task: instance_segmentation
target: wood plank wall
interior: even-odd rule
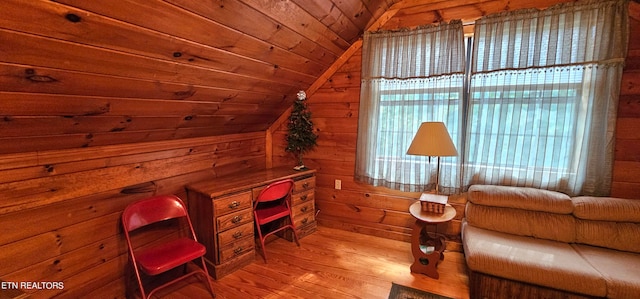
[[[32,298],[121,298],[124,294],[124,268],[127,263],[126,243],[120,227],[120,216],[125,206],[132,201],[156,194],[176,194],[186,200],[184,185],[188,182],[200,180],[205,177],[265,168],[265,133],[260,132],[156,142],[95,147],[80,149],[33,152],[0,156],[0,263],[0,277],[5,281],[63,281],[64,290],[32,291]]]
[[[316,203],[319,210],[318,222],[322,225],[399,240],[409,241],[410,228],[414,220],[408,213],[408,206],[420,195],[416,193],[405,193],[383,188],[376,188],[355,182],[353,178],[355,159],[360,87],[361,52],[360,49],[314,94],[307,100],[319,136],[317,150],[307,155],[306,164],[318,169]],[[640,107],[640,41],[632,37],[640,35],[640,21],[637,17],[631,20],[630,48],[623,79],[618,120],[617,142],[612,195],[627,198],[640,198]],[[463,216],[466,199],[464,194],[449,198],[458,213],[455,220],[446,227],[442,228],[452,240],[448,245],[449,250],[461,250],[460,237],[460,220]],[[286,125],[282,125],[273,135],[273,165],[292,165],[293,157],[283,151]],[[342,190],[334,190],[334,182],[337,178],[342,181]],[[631,10],[637,9],[640,4],[632,3]]]
[[[616,152],[614,168],[612,195],[620,197],[640,199],[640,39],[636,38],[640,36],[640,3],[636,2],[630,2],[630,26],[628,54],[622,80],[621,91],[616,132]]]

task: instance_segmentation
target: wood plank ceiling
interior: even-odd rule
[[[0,114],[0,153],[7,153],[174,139],[246,132],[264,131],[292,102],[298,90],[306,89],[355,41],[361,37],[363,30],[393,4],[393,0],[294,0],[288,1],[254,0],[204,1],[182,0],[140,0],[94,1],[70,0],[41,1],[3,0],[0,4]]]
[[[306,90],[368,29],[408,27],[468,16],[475,18],[489,12],[515,8],[513,2],[521,4],[529,1],[485,0],[271,0],[128,0],[106,1],[58,0],[3,0],[0,4],[0,145],[0,154],[130,143],[264,131],[291,105],[298,90]],[[537,0],[542,3],[559,1]]]

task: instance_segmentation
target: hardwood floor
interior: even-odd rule
[[[440,279],[436,280],[420,274],[411,273],[409,268],[413,260],[409,243],[391,240],[324,227],[319,227],[317,232],[301,240],[301,247],[280,238],[267,244],[268,264],[257,254],[254,263],[218,280],[212,280],[217,299],[282,298],[387,298],[392,282],[405,285],[450,297],[464,299],[468,298],[468,280],[463,254],[455,252],[445,252],[445,259],[438,267]],[[210,297],[204,284],[194,278],[190,284],[173,288],[163,298],[205,298]]]

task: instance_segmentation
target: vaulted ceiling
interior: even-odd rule
[[[0,154],[7,153],[162,140],[261,131],[266,130],[291,104],[298,90],[306,90],[330,71],[332,66],[368,30],[409,27],[454,19],[470,21],[489,13],[526,7],[544,7],[569,0],[217,0],[129,0],[107,1],[64,0],[46,1],[3,0],[0,4],[0,97]]]

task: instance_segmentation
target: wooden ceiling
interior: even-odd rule
[[[513,0],[336,0],[128,0],[106,1],[63,0],[47,1],[3,0],[0,4],[0,95],[0,154],[152,141],[264,131],[290,106],[298,90],[307,90],[360,38],[366,29],[409,27],[452,19],[473,20],[488,13],[531,6],[533,1]],[[538,0],[534,6],[541,7],[568,0]]]

